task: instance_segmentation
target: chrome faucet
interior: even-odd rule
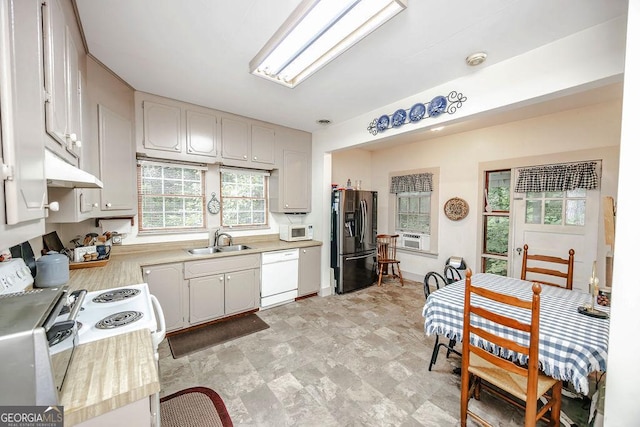
[[[221,234],[220,229],[217,229],[214,235],[213,244],[213,246],[219,246],[220,238],[220,237],[224,236],[227,237],[228,242],[228,246],[231,246],[233,242],[233,238],[230,234],[223,232]]]

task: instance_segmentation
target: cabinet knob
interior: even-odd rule
[[[306,250],[303,250],[303,253],[306,253]]]
[[[288,204],[285,204],[285,208],[288,208],[289,207]]]
[[[145,270],[145,275],[148,275],[152,272],[150,270]]]
[[[254,155],[253,160],[257,160],[258,158],[259,157],[255,156]]]
[[[174,150],[179,151],[180,149],[180,148],[177,144],[174,148]]]
[[[106,207],[109,208],[112,206],[112,203],[108,202],[107,204],[106,202]]]
[[[93,203],[92,206],[93,208],[97,208],[99,206],[97,202],[95,203]]]
[[[77,134],[73,133],[69,134],[64,135],[73,143],[75,143],[77,140]]]
[[[227,280],[231,280],[231,276],[227,276]]]
[[[243,155],[243,159],[247,159],[247,155]]]
[[[44,208],[46,208],[50,210],[55,212],[59,211],[59,202],[55,201],[53,201],[48,204],[44,205]]]
[[[82,146],[82,141],[80,140],[76,140],[74,144],[77,146],[75,147],[81,148]]]

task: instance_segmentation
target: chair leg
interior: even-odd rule
[[[431,358],[428,370],[431,371],[433,366],[436,362],[438,354],[439,344],[439,335],[436,335],[436,338]]]
[[[402,274],[398,263],[397,268],[398,266],[398,274],[400,279],[401,285],[401,286],[405,286],[404,285]]]
[[[469,377],[470,375],[468,370],[463,370],[461,373],[461,388],[460,411],[460,427],[466,427],[467,423],[467,419],[469,398],[470,397],[469,392]]]
[[[550,421],[549,425],[555,427],[559,427],[560,425],[561,406],[562,398],[562,382],[557,382],[553,387],[552,392],[552,396],[553,404],[551,408]]]
[[[378,280],[378,286],[381,286],[382,277],[383,273],[383,269],[380,265],[379,267]]]

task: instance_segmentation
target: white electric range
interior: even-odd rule
[[[143,283],[98,291],[88,292],[85,297],[80,311],[76,319],[77,335],[77,345],[111,337],[140,329],[149,329],[151,334],[157,361],[157,349],[160,342],[164,339],[166,330],[162,309],[157,299],[149,291],[147,283]],[[73,343],[63,339],[51,347],[52,354],[62,351]],[[64,320],[67,315],[68,309],[60,313],[59,320]]]

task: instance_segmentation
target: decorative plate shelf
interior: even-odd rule
[[[427,117],[435,118],[444,113],[453,114],[458,110],[467,99],[463,94],[456,91],[451,91],[448,96],[437,96],[427,103],[418,103],[407,109],[400,109],[391,114],[386,114],[374,119],[366,129],[373,135],[377,135],[377,133],[382,132],[390,128],[397,128],[407,123],[417,122]]]
[[[458,221],[465,218],[468,215],[469,209],[468,203],[464,200],[457,197],[455,197],[450,199],[445,203],[444,208],[444,212],[448,219],[454,221]]]

